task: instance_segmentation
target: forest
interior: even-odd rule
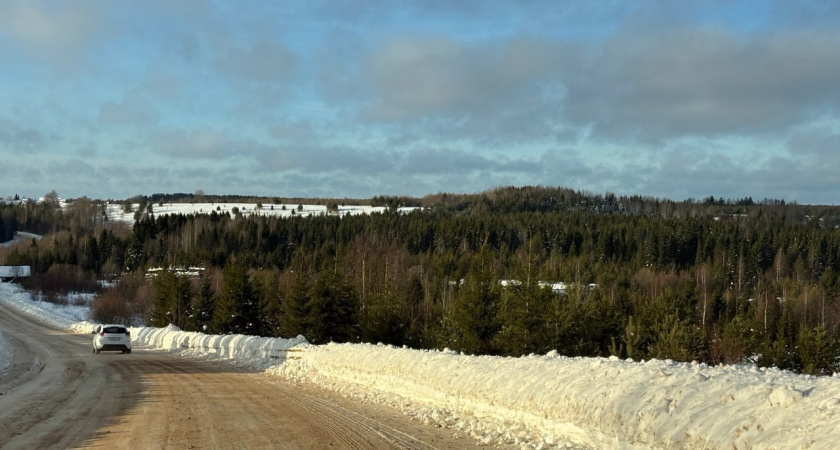
[[[303,334],[311,343],[368,342],[420,348],[451,349],[471,354],[517,356],[555,351],[568,356],[614,356],[639,360],[655,358],[716,364],[745,362],[819,375],[840,372],[840,207],[789,203],[779,200],[705,198],[677,201],[636,196],[599,195],[561,187],[502,187],[476,194],[435,194],[420,198],[385,196],[353,203],[388,206],[384,213],[354,216],[270,217],[220,213],[154,216],[153,208],[137,208],[134,226],[108,220],[105,201],[79,198],[60,208],[55,202],[0,204],[0,242],[10,240],[16,230],[37,233],[43,238],[0,249],[0,265],[31,265],[33,275],[24,286],[49,301],[66,301],[67,292],[96,292],[92,307],[95,320],[178,326],[185,330],[291,337]],[[138,196],[126,205],[195,200],[192,194],[156,196]],[[565,282],[566,290],[552,291],[544,282]],[[176,268],[200,267],[200,275],[186,275]],[[286,201],[278,197],[253,198],[266,204]],[[420,206],[410,214],[397,212],[397,206]],[[201,195],[203,202],[220,201],[223,197]]]

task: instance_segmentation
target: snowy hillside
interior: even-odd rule
[[[233,214],[237,211],[246,217],[252,215],[283,217],[301,216],[306,217],[316,215],[334,214],[341,216],[349,215],[368,214],[385,211],[385,207],[361,206],[348,205],[344,206],[339,206],[337,211],[330,213],[325,205],[291,204],[263,204],[261,208],[255,203],[164,203],[163,205],[157,204],[152,204],[152,213],[157,216],[172,214],[210,214],[211,212]],[[134,213],[140,205],[136,203],[132,205],[132,212],[125,212],[122,204],[111,203],[107,205],[106,213],[110,221],[134,222]],[[418,208],[407,207],[399,208],[399,212],[409,212]]]
[[[484,444],[518,444],[526,448],[799,448],[830,449],[840,440],[840,377],[819,378],[747,366],[711,366],[655,360],[640,362],[600,358],[567,358],[554,354],[513,358],[467,356],[447,351],[422,351],[378,345],[338,344],[311,346],[302,339],[273,339],[244,336],[211,336],[169,328],[133,328],[136,349],[176,352],[185,356],[225,360],[265,371],[265,375],[318,384],[362,401],[389,404],[431,425],[449,427],[460,433],[470,434]],[[4,283],[0,287],[0,301],[78,332],[89,332],[92,324],[78,321],[78,312],[35,303],[17,288]]]

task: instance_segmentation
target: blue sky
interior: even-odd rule
[[[801,203],[840,204],[840,6],[838,2],[706,1],[636,1],[318,0],[274,2],[182,0],[113,1],[3,0],[0,13],[0,195],[38,196],[55,189],[62,197],[118,198],[163,192],[363,198],[378,195],[423,195],[441,192],[471,193],[508,185],[562,186],[599,193],[634,194],[676,199],[714,197],[780,198]]]

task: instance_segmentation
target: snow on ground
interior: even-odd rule
[[[300,216],[304,217],[331,214],[325,205],[295,204],[263,204],[262,208],[258,208],[256,203],[164,203],[163,205],[157,204],[152,204],[153,215],[158,216],[172,214],[209,214],[214,211],[218,213],[228,213],[232,215],[235,207],[243,216],[255,215],[285,217]],[[116,203],[107,204],[106,213],[110,220],[134,223],[134,213],[138,208],[140,204],[133,204],[132,211],[128,213],[124,212],[122,204]],[[340,205],[337,212],[331,213],[341,216],[349,215],[368,214],[385,211],[386,207]],[[418,208],[408,207],[399,208],[400,212],[409,212]]]
[[[355,397],[378,397],[429,423],[460,428],[489,444],[523,441],[535,444],[596,448],[833,448],[840,434],[840,377],[818,378],[747,366],[710,367],[704,364],[654,360],[638,362],[601,358],[567,358],[555,354],[514,358],[466,356],[452,352],[424,351],[369,345],[332,344],[307,348],[300,358],[270,368],[267,372],[314,382]]]
[[[449,427],[460,433],[470,434],[484,444],[518,444],[524,448],[710,448],[714,449],[781,448],[833,449],[840,437],[840,376],[818,378],[747,365],[710,367],[704,364],[655,360],[640,362],[610,358],[568,358],[553,354],[515,358],[467,356],[450,351],[424,351],[380,345],[338,344],[311,346],[302,339],[274,339],[243,336],[212,336],[170,328],[131,328],[134,344],[194,357],[220,359],[264,370],[267,375],[320,385],[361,401],[392,405],[429,425]],[[52,305],[34,304],[21,290],[0,285],[0,300],[38,316],[53,317],[54,323],[83,333],[89,333],[94,324],[77,321],[78,314],[56,310]]]
[[[4,337],[2,332],[0,332],[0,378],[5,375],[10,364],[12,359],[11,346],[8,341]]]
[[[32,239],[40,240],[41,236],[36,234],[18,231],[15,234],[13,239],[9,241],[0,243],[0,247],[9,247],[14,245],[24,240],[29,241]]]
[[[31,294],[23,290],[19,285],[11,283],[0,283],[0,300],[5,304],[36,318],[41,321],[59,328],[65,328],[70,324],[74,322],[83,321],[89,318],[89,307],[71,305],[63,306],[47,302],[33,301]]]

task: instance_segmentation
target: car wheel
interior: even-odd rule
[[[131,352],[131,349],[130,349],[125,352],[128,354],[132,353]]]

